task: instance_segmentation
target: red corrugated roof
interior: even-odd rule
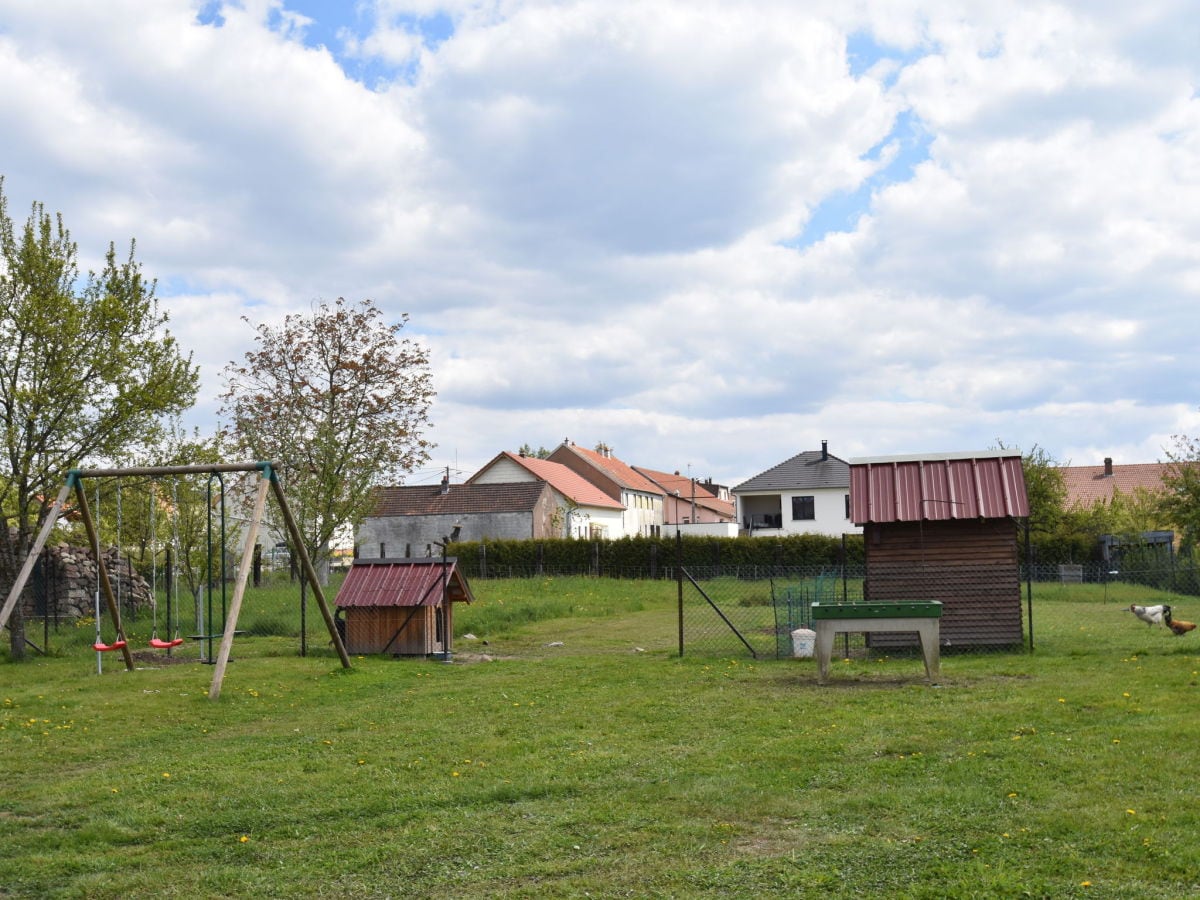
[[[1028,517],[1029,509],[1020,456],[1001,452],[982,451],[977,453],[940,454],[924,456],[896,456],[854,459],[850,461],[851,518],[856,525],[884,522],[1018,517]]]
[[[436,606],[441,604],[443,593],[443,567],[446,580],[446,594],[451,602],[472,602],[473,598],[468,584],[456,567],[456,558],[447,558],[445,568],[440,558],[416,559],[383,559],[355,560],[342,584],[335,601],[336,607],[389,607]]]

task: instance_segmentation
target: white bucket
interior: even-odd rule
[[[816,635],[815,631],[805,628],[800,628],[791,632],[793,647],[793,656],[799,658],[812,658],[814,655],[815,639]]]

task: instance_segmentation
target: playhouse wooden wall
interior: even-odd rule
[[[442,613],[442,606],[389,606],[385,607],[352,607],[345,610],[347,653],[372,654],[387,653],[400,656],[424,656],[443,652],[440,617]],[[452,616],[452,606],[446,609],[447,617]],[[452,633],[452,619],[449,625]]]
[[[942,602],[941,637],[943,648],[1020,646],[1022,639],[1021,587],[1017,551],[1017,523],[1008,518],[937,521],[872,523],[864,528],[866,567],[865,600],[936,600]],[[872,635],[872,647],[913,644],[910,636]]]

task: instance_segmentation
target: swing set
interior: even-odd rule
[[[151,648],[167,650],[169,656],[173,649],[183,644],[184,640],[180,637],[177,619],[179,606],[178,593],[178,575],[173,570],[172,561],[179,559],[179,534],[177,517],[173,523],[170,547],[167,552],[166,619],[166,631],[171,632],[171,622],[175,621],[174,638],[163,639],[158,636],[158,531],[156,525],[156,511],[161,501],[157,493],[158,478],[153,478],[150,483],[148,520],[150,539],[151,573],[150,591],[153,620],[152,632],[148,644]],[[100,600],[101,589],[98,574],[94,599],[96,636],[92,647],[97,653],[97,671],[102,672],[101,654],[121,649],[128,644],[120,636],[110,644],[102,640]],[[118,479],[116,486],[116,545],[122,547],[123,512],[121,483]],[[100,519],[100,490],[96,485],[94,518]],[[173,481],[172,509],[178,511],[177,484]],[[121,580],[118,576],[116,604],[119,610],[121,606],[120,588]],[[96,559],[100,558],[100,548],[93,544],[92,551]]]
[[[253,552],[264,513],[268,491],[272,493],[298,555],[303,575],[312,588],[333,644],[345,669],[352,666],[277,475],[276,466],[269,462],[204,465],[115,468],[111,469],[72,469],[53,504],[0,613],[0,630],[5,626],[72,491],[76,494],[77,508],[92,547],[96,552],[98,590],[97,597],[97,636],[93,648],[99,653],[120,651],[127,670],[133,670],[134,664],[121,620],[120,605],[101,554],[99,537],[86,496],[84,481],[89,478],[140,476],[153,478],[163,476],[206,474],[220,478],[220,473],[257,472],[260,476],[218,654],[208,697],[214,701],[219,697],[236,630],[237,621],[253,561]],[[116,639],[110,643],[103,642],[99,630],[99,595],[104,597],[110,619],[115,629]],[[156,609],[155,626],[150,646],[167,650],[184,642],[179,636],[165,640],[158,638]]]

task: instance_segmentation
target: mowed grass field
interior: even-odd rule
[[[817,686],[814,661],[677,654],[674,584],[554,578],[473,583],[478,603],[459,610],[454,662],[358,657],[347,672],[321,641],[302,659],[293,640],[239,637],[219,701],[207,699],[213,667],[139,653],[139,669],[126,673],[110,653],[99,676],[87,634],[23,665],[0,659],[0,897],[1026,897],[1180,898],[1200,895],[1200,815],[1195,795],[1200,741],[1200,631],[1181,637],[1141,624],[1125,608],[1129,602],[1172,601],[1178,618],[1200,618],[1200,602],[1123,586],[1035,586],[1035,653],[945,654],[938,686],[925,686],[915,657],[838,660],[832,685]]]

